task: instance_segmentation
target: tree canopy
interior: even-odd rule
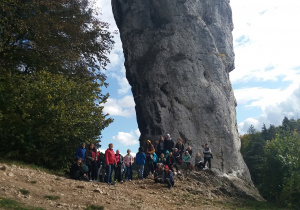
[[[110,124],[113,120],[103,113],[103,106],[109,95],[102,93],[102,88],[107,85],[104,70],[109,62],[108,55],[113,46],[113,36],[109,31],[108,24],[99,20],[91,2],[87,0],[58,0],[54,1],[42,0],[2,0],[0,4],[0,137],[1,144],[0,151],[1,157],[18,159],[55,169],[65,169],[75,156],[75,151],[81,142],[100,144],[101,131]]]

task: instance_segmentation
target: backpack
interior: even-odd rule
[[[153,162],[156,163],[157,163],[158,159],[157,155],[155,154],[157,153],[153,153]]]

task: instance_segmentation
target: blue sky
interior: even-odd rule
[[[237,121],[240,134],[244,134],[251,125],[260,130],[264,122],[267,127],[271,124],[276,125],[280,124],[284,116],[297,118],[297,113],[300,117],[300,22],[300,0],[231,0],[230,2],[233,12],[234,29],[233,34],[235,57],[235,69],[230,73],[230,77],[236,98],[238,103],[237,109]],[[137,125],[134,107],[135,106],[130,87],[125,77],[125,69],[123,65],[124,61],[122,46],[119,35],[115,35],[115,40],[116,44],[113,50],[109,56],[111,63],[108,67],[106,72],[109,85],[104,91],[110,93],[110,97],[105,105],[104,111],[110,114],[114,121],[111,125],[102,132],[102,149],[104,150],[110,142],[114,143],[114,149],[119,149],[124,154],[129,147],[135,154],[138,149],[138,139],[140,134]],[[97,5],[101,12],[101,20],[110,23],[110,31],[117,30],[111,11],[110,0],[98,0]]]

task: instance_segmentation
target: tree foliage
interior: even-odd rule
[[[40,72],[29,75],[23,75],[7,77],[1,76],[0,99],[0,109],[4,115],[0,123],[0,133],[1,143],[0,152],[9,158],[15,158],[51,168],[64,168],[74,157],[74,153],[81,142],[88,142],[99,143],[100,139],[101,131],[111,123],[113,119],[107,118],[102,112],[103,107],[102,104],[107,100],[107,95],[102,96],[98,83],[91,83],[88,86],[85,80],[79,79],[68,79],[64,76],[44,72]]]
[[[101,88],[107,86],[104,70],[109,61],[107,56],[114,44],[112,35],[108,30],[108,24],[99,20],[89,0],[2,0],[0,4],[0,137],[1,144],[0,153],[2,157],[19,159],[54,169],[65,169],[74,157],[75,150],[81,142],[99,144],[102,130],[112,122],[102,111],[108,95],[103,95]]]
[[[261,132],[253,132],[254,126],[250,127],[248,134],[241,136],[242,146],[241,151],[244,157],[246,163],[249,169],[254,183],[260,191],[263,196],[268,200],[276,202],[278,205],[293,208],[300,206],[299,200],[300,192],[300,135],[298,131],[300,127],[300,120],[289,119],[285,117],[281,126],[276,127],[272,124],[268,129],[264,124]]]

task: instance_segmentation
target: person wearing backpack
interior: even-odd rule
[[[208,162],[208,168],[211,169],[211,164],[212,154],[211,150],[208,146],[208,144],[206,143],[203,149],[204,159],[204,167],[206,167],[206,163]]]
[[[141,148],[140,146],[139,151],[136,155],[136,164],[139,166],[138,175],[139,178],[143,179],[144,168],[146,157],[145,153],[144,152],[142,146]]]

